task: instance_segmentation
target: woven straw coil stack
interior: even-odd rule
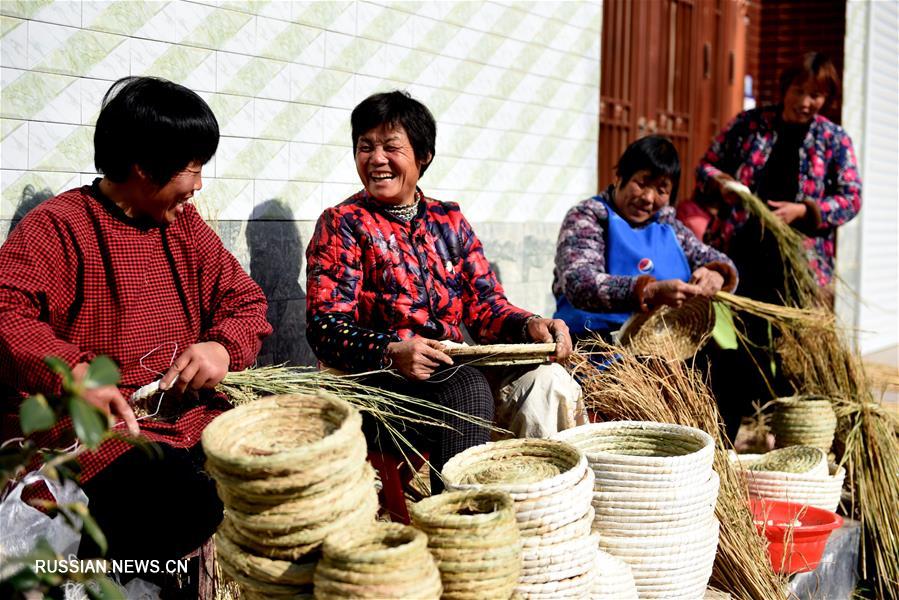
[[[522,551],[522,569],[514,592],[525,598],[588,598],[596,576],[598,536],[592,532],[593,510],[591,506],[593,475],[581,453],[570,445],[559,441],[535,439],[515,439],[481,445],[467,450],[450,459],[444,467],[443,476],[449,490],[494,490],[508,493],[514,501],[515,516],[521,537]]]
[[[448,492],[425,499],[412,506],[410,511],[413,524],[427,535],[429,549],[437,562],[443,585],[443,598],[449,600],[480,600],[484,598],[509,599],[517,584],[522,569],[520,536],[516,522],[513,499],[504,492],[486,490]]]
[[[428,549],[428,541],[424,533],[415,528],[396,523],[376,522],[360,528],[349,529],[332,534],[326,539],[322,548],[322,558],[316,567],[314,578],[316,599],[343,599],[350,598],[373,599],[397,598],[421,600],[436,600],[441,597],[442,589],[440,574],[433,558]]]
[[[714,441],[707,433],[694,428],[662,423],[622,421],[588,424],[561,432],[555,437],[573,445],[584,452],[595,475],[593,502],[596,516],[594,526],[600,534],[600,549],[629,564],[640,598],[703,598],[712,570],[718,543],[719,524],[714,516],[719,480],[712,469]]]
[[[758,464],[768,455],[749,454],[731,454],[731,459],[739,462],[751,497],[781,500],[820,508],[834,512],[839,505],[846,472],[844,468],[832,462],[826,464],[828,469],[824,471],[817,466],[805,472],[789,472],[758,468]]]
[[[316,395],[289,395],[269,397],[238,407],[219,416],[203,431],[202,442],[207,458],[207,470],[215,478],[218,492],[225,506],[225,518],[216,537],[217,556],[224,572],[241,586],[242,593],[249,598],[293,597],[311,594],[317,551],[325,537],[333,532],[370,523],[375,519],[378,507],[373,471],[366,461],[366,441],[361,430],[361,416],[349,404],[331,395],[320,393]]]
[[[773,416],[771,418],[771,429],[775,436],[775,443],[778,448],[793,446],[810,446],[820,448],[825,452],[829,452],[833,441],[837,424],[837,420],[831,400],[822,396],[793,396],[775,400]]]

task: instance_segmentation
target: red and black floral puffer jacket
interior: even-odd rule
[[[511,305],[489,264],[479,240],[456,204],[422,197],[417,214],[408,224],[381,210],[375,200],[363,190],[336,206],[326,209],[318,220],[307,250],[307,339],[320,361],[338,369],[357,372],[382,367],[388,343],[417,336],[461,342],[463,322],[472,336],[480,343],[522,342],[524,321],[533,314]]]

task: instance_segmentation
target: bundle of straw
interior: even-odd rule
[[[719,417],[716,405],[700,373],[681,361],[639,358],[598,339],[578,347],[570,364],[582,387],[586,406],[608,420],[631,420],[664,422],[691,426],[711,434],[716,441],[714,468],[720,478],[720,489],[715,514],[720,523],[720,535],[712,582],[717,587],[737,597],[763,600],[786,597],[786,581],[772,570],[766,550],[766,542],[757,532],[750,509],[747,489],[738,471],[728,459],[725,440],[719,427]],[[601,372],[589,359],[594,354],[596,359],[615,357]]]
[[[880,598],[899,599],[899,453],[896,418],[875,401],[871,391],[872,383],[866,377],[859,358],[849,350],[833,324],[809,327],[787,321],[775,322],[781,334],[779,353],[783,361],[784,372],[795,388],[809,394],[817,394],[833,398],[839,421],[834,448],[847,471],[852,501],[852,515],[860,519],[863,539],[862,576],[872,580]],[[740,196],[746,209],[771,233],[778,246],[783,260],[787,308],[820,310],[826,303],[807,262],[801,235],[771,212],[765,204],[741,184],[729,185]]]

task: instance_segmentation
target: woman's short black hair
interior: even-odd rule
[[[113,182],[123,182],[128,179],[133,165],[138,166],[156,185],[164,185],[192,162],[206,163],[215,154],[219,140],[219,127],[213,112],[203,99],[194,92],[178,84],[158,78],[133,76],[120,79],[111,86],[104,97],[94,134],[95,162],[96,169]]]
[[[669,203],[673,204],[676,200],[681,171],[681,167],[677,150],[672,142],[667,137],[659,135],[650,135],[639,139],[629,145],[621,156],[616,167],[616,172],[622,184],[628,183],[634,174],[642,170],[648,170],[653,178],[662,177],[668,177],[672,183],[672,190]]]
[[[385,124],[391,126],[402,125],[412,145],[416,160],[423,161],[419,174],[424,173],[435,155],[436,121],[427,107],[403,91],[396,90],[370,96],[357,105],[351,115],[352,139],[354,155],[360,137],[372,129]]]

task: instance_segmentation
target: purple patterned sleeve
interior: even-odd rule
[[[833,156],[828,165],[829,172],[826,180],[830,182],[825,189],[825,196],[817,202],[822,222],[820,228],[835,228],[853,219],[861,208],[861,183],[854,151],[850,137],[840,128],[836,127],[832,147]],[[818,166],[813,164],[813,169]]]
[[[569,210],[562,224],[557,244],[555,264],[556,274],[553,292],[558,297],[564,294],[571,304],[577,308],[594,312],[613,312],[634,310],[639,308],[633,294],[638,277],[611,275],[605,272],[605,242],[604,225],[608,219],[607,211],[600,202],[590,198],[579,203]]]

